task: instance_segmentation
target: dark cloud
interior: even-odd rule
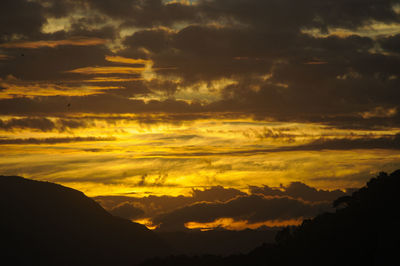
[[[291,146],[276,148],[249,149],[245,149],[237,151],[217,152],[203,152],[181,153],[169,153],[168,156],[179,156],[183,157],[202,156],[217,156],[226,155],[230,156],[247,155],[251,155],[267,153],[297,151],[310,151],[333,150],[346,150],[369,149],[383,149],[396,150],[400,149],[400,134],[385,137],[369,138],[371,137],[352,138],[348,139],[344,138],[338,139],[326,139],[322,138],[314,141],[308,144],[303,145]],[[164,154],[151,154],[154,156],[167,156]]]
[[[126,203],[121,203],[121,204],[112,208],[112,209],[108,211],[115,216],[121,217],[127,219],[134,219],[139,217],[144,214],[144,211],[136,206],[128,202],[124,202]]]
[[[43,7],[39,4],[33,1],[19,0],[4,0],[0,2],[0,42],[6,42],[11,40],[17,36],[15,35],[21,35],[24,37],[37,36],[40,32],[41,27],[45,22],[46,20],[43,13]]]
[[[161,0],[140,1],[134,0],[129,1],[121,0],[116,1],[110,0],[88,0],[87,2],[94,8],[111,17],[117,19],[123,19],[125,27],[129,25],[143,27],[160,25],[169,26],[175,23],[193,19],[197,11],[194,7],[185,5],[178,3],[165,3]]]
[[[398,54],[398,35],[360,36],[359,30],[377,23],[393,24],[400,22],[400,16],[392,7],[399,2],[395,0],[306,1],[282,0],[248,0],[201,0],[192,5],[180,3],[168,3],[162,0],[140,1],[136,0],[120,1],[105,0],[59,1],[50,0],[30,1],[2,1],[2,42],[19,41],[57,41],[80,37],[114,41],[124,36],[121,47],[118,41],[113,49],[104,44],[90,46],[64,45],[31,49],[23,48],[1,48],[6,59],[0,63],[0,76],[4,80],[9,74],[21,81],[55,82],[70,88],[71,84],[94,85],[87,81],[87,76],[67,71],[84,67],[119,66],[105,60],[105,56],[114,54],[152,60],[158,77],[150,81],[118,82],[109,81],[101,86],[117,86],[121,89],[106,91],[104,98],[76,98],[77,103],[91,102],[73,110],[98,113],[183,112],[233,112],[261,119],[339,124],[348,118],[347,127],[361,128],[372,127],[377,123],[391,127],[400,125],[399,115],[378,120],[360,118],[360,114],[378,108],[400,108],[398,103],[400,79],[400,58]],[[222,89],[221,96],[212,103],[205,103],[201,106],[173,100],[174,95],[186,86],[202,82],[209,84],[222,79],[230,79],[235,82]],[[56,32],[44,33],[39,31],[48,18],[68,18],[71,25]],[[127,99],[138,94],[147,96],[152,92],[160,92],[171,99],[167,101],[152,101],[147,104]],[[17,100],[7,110],[8,114],[27,107]],[[45,100],[42,109],[52,112],[60,111]],[[334,32],[336,27],[348,32],[344,35],[319,36]],[[135,28],[134,34],[125,37],[121,30]],[[88,14],[83,17],[71,16],[78,13]],[[128,77],[140,78],[139,74]]]
[[[25,129],[29,129],[38,130],[43,132],[47,132],[55,130],[62,132],[72,129],[87,127],[89,125],[86,121],[75,119],[60,119],[52,120],[47,118],[39,117],[34,117],[30,118],[29,117],[25,118],[14,118],[6,120],[0,120],[0,129],[5,130]]]
[[[266,185],[263,187],[249,186],[250,192],[252,194],[261,194],[267,196],[288,196],[294,198],[312,202],[328,201],[330,202],[334,200],[339,197],[346,195],[346,193],[340,190],[335,190],[331,191],[327,190],[313,188],[301,182],[293,182],[286,186],[282,186],[279,188],[272,188]]]
[[[231,188],[224,188],[220,186],[213,186],[215,187],[206,188],[202,190],[197,189],[193,189],[191,197],[185,196],[179,196],[175,197],[169,196],[157,196],[151,195],[146,197],[122,196],[99,196],[94,199],[98,200],[105,208],[110,210],[118,206],[127,202],[143,210],[146,217],[153,217],[162,213],[170,212],[176,209],[198,202],[222,202],[230,200],[238,196],[243,196],[247,194],[239,190]],[[146,182],[146,176],[143,176],[140,182]]]
[[[236,189],[218,186],[207,188],[203,190],[193,189],[191,197],[177,196],[179,197],[163,196],[132,197],[122,196],[99,196],[94,199],[107,209],[112,210],[126,204],[142,209],[145,213],[140,217],[147,217],[151,219],[154,224],[161,224],[160,229],[168,231],[181,230],[185,230],[184,223],[189,222],[201,222],[199,223],[211,222],[220,218],[231,218],[235,220],[245,220],[251,223],[279,220],[300,219],[312,216],[323,210],[329,210],[330,202],[338,197],[348,194],[340,190],[328,191],[314,188],[300,182],[294,182],[286,186],[283,186],[279,189],[266,186],[262,187],[253,186],[249,187],[250,195]]]
[[[194,201],[198,202],[205,201],[210,202],[221,201],[223,202],[234,198],[238,196],[243,196],[247,194],[239,190],[231,188],[225,188],[221,186],[214,186],[206,190],[193,189],[192,194]]]
[[[102,45],[87,46],[63,45],[54,48],[50,47],[43,47],[34,49],[22,48],[14,48],[6,50],[8,54],[15,58],[0,65],[0,75],[4,78],[11,75],[21,80],[40,81],[56,81],[59,85],[66,84],[74,80],[82,80],[83,78],[77,74],[69,73],[65,72],[84,67],[89,67],[97,65],[107,66],[112,64],[105,60],[105,56],[112,53]]]
[[[158,216],[153,219],[153,222],[160,225],[160,230],[169,230],[172,228],[183,228],[184,224],[188,222],[198,222],[202,223],[211,222],[219,218],[232,218],[235,220],[245,220],[251,223],[261,222],[275,220],[284,220],[311,217],[324,210],[329,210],[329,204],[321,203],[316,204],[287,197],[266,197],[258,195],[245,196],[238,197],[229,201],[221,203],[198,203],[178,209],[169,213]]]
[[[12,118],[14,119],[4,120],[0,120],[0,129],[7,130],[12,130],[17,128],[20,129],[34,129],[39,130],[44,132],[53,130],[55,127],[55,123],[50,120],[46,118],[24,118],[20,119]]]
[[[53,144],[64,143],[83,142],[104,141],[110,141],[115,140],[115,138],[111,138],[91,137],[60,137],[56,138],[37,138],[15,139],[0,139],[0,145],[15,144],[38,144],[36,145],[45,144]]]
[[[302,150],[322,150],[326,149],[337,150],[362,149],[392,149],[396,150],[400,149],[400,134],[396,134],[396,135],[384,137],[379,137],[375,138],[371,137],[353,138],[347,139],[348,138],[340,139],[321,139],[313,142],[307,145],[302,145],[297,147],[297,149]],[[296,150],[296,148],[293,149]]]
[[[377,45],[372,38],[352,35],[346,37],[330,36],[326,38],[318,38],[299,33],[293,34],[274,34],[251,28],[220,27],[195,25],[187,27],[177,32],[157,29],[138,32],[126,39],[127,48],[123,53],[144,48],[150,51],[156,66],[163,67],[174,67],[158,73],[165,76],[172,75],[182,78],[180,85],[190,84],[196,82],[217,80],[223,78],[234,79],[236,83],[226,86],[223,91],[223,99],[206,106],[213,111],[238,111],[254,115],[263,119],[270,117],[281,120],[324,121],[334,121],[336,117],[345,115],[365,125],[370,124],[371,120],[359,120],[358,113],[380,107],[395,108],[399,105],[394,99],[398,98],[399,72],[400,62],[399,58],[370,52]],[[316,60],[325,64],[308,64]],[[385,93],[381,92],[385,87]]]
[[[243,135],[250,138],[254,137],[260,139],[260,140],[267,139],[277,139],[282,140],[288,142],[294,142],[295,140],[295,135],[286,133],[285,132],[289,130],[286,128],[281,129],[277,128],[278,129],[272,129],[265,127],[264,127],[262,131],[259,131],[250,129],[246,131],[243,132]]]
[[[118,95],[91,95],[93,96],[73,97],[64,97],[58,96],[46,97],[26,98],[24,97],[0,100],[0,113],[5,114],[47,114],[51,113],[64,114],[79,112],[86,113],[137,113],[162,112],[166,111],[174,113],[198,112],[204,109],[200,104],[196,103],[189,104],[187,102],[169,99],[161,101],[152,100],[146,103],[142,100],[129,99]],[[70,108],[66,108],[68,103],[70,103]]]
[[[396,34],[388,37],[381,38],[379,41],[383,49],[387,50],[385,51],[393,52],[399,54],[400,52],[400,34]]]
[[[59,119],[56,121],[57,125],[57,130],[62,131],[67,131],[71,129],[84,128],[89,126],[93,123],[88,122],[84,120],[74,119]]]
[[[130,25],[140,27],[148,27],[160,25],[169,26],[181,22],[192,23],[209,21],[226,22],[237,22],[255,27],[264,26],[268,30],[278,31],[276,25],[288,31],[302,27],[318,27],[325,30],[330,27],[354,28],[367,24],[373,20],[387,23],[399,21],[399,16],[391,7],[398,2],[394,0],[375,0],[363,1],[359,0],[343,1],[327,1],[309,0],[300,2],[291,0],[276,1],[272,0],[265,1],[255,0],[244,1],[238,0],[204,0],[196,1],[196,5],[188,5],[177,2],[168,2],[160,0],[141,1],[135,0],[120,0],[116,1],[108,0],[63,1],[45,0],[40,0],[43,9],[47,15],[54,17],[63,17],[80,9],[92,13],[99,13],[110,18],[122,20],[125,26]]]
[[[303,26],[324,28],[331,27],[356,28],[373,20],[385,22],[395,22],[399,20],[399,16],[392,8],[394,4],[398,4],[396,0],[372,0],[364,1],[360,0],[342,1],[336,1],[330,0],[326,1],[310,0],[300,2],[289,0],[277,1],[271,0],[267,1],[251,0],[247,1],[233,0],[217,0],[213,1],[201,0],[200,5],[206,15],[214,18],[229,17],[247,24],[258,26],[264,25],[269,29],[276,29],[280,28],[287,29],[293,28],[297,29]]]

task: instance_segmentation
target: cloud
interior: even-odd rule
[[[99,74],[138,74],[142,73],[145,69],[141,67],[113,67],[109,66],[111,67],[90,67],[80,68],[72,70],[67,71],[67,72],[72,73],[84,74],[88,75]]]
[[[6,121],[0,120],[0,129],[6,130],[10,130],[18,128],[19,129],[34,129],[39,130],[44,132],[53,130],[56,126],[54,122],[49,119],[45,118],[24,118],[20,119],[12,118],[14,119],[4,120]]]
[[[188,20],[193,20],[196,16],[196,9],[192,6],[186,5],[178,2],[172,3],[166,3],[160,0],[150,1],[118,1],[118,4],[110,0],[88,0],[87,2],[91,7],[112,18],[117,19],[122,19],[125,25],[137,26],[141,27],[161,25],[172,25],[173,23],[182,22]]]
[[[378,25],[396,25],[400,19],[393,7],[395,0],[375,0],[363,2],[359,12],[360,0],[351,0],[347,2],[306,0],[301,3],[291,0],[280,1],[198,1],[194,4],[160,1],[65,1],[2,1],[2,10],[14,10],[18,15],[11,18],[8,11],[2,17],[12,30],[3,34],[2,53],[7,60],[1,60],[0,71],[4,76],[12,75],[24,81],[56,81],[64,84],[72,81],[85,83],[81,88],[93,88],[91,83],[107,83],[103,78],[86,76],[113,75],[108,84],[116,91],[105,92],[106,88],[89,89],[91,93],[104,93],[129,98],[140,90],[145,92],[141,97],[147,102],[153,99],[180,99],[190,103],[201,102],[205,112],[229,112],[263,120],[268,119],[291,121],[334,123],[348,119],[348,126],[365,127],[378,123],[396,127],[400,124],[398,115],[379,121],[359,115],[381,107],[387,110],[398,110],[398,88],[400,80],[396,71],[400,66],[400,59],[395,55],[397,35],[384,32],[379,36],[373,38],[366,28]],[[129,64],[149,65],[154,63],[154,68],[147,81],[138,82],[144,70],[125,66]],[[176,101],[170,105],[162,105],[157,111],[173,113],[177,108],[188,108],[187,112],[193,112],[190,106],[178,107],[182,102]],[[211,84],[223,79],[233,81],[228,85],[213,91]],[[37,94],[31,93],[31,97],[47,95],[81,96],[77,93],[63,94],[59,91],[58,95],[54,92]],[[42,31],[49,23],[59,30]],[[204,83],[209,90],[201,92],[197,86]],[[124,111],[133,113],[137,111],[132,108]],[[347,33],[340,36],[340,28]],[[69,86],[60,86],[67,91]],[[84,18],[78,14],[88,14]]]
[[[259,195],[251,195],[249,196],[242,196],[223,203],[198,203],[178,209],[169,213],[160,215],[153,219],[153,223],[160,225],[160,229],[165,230],[170,230],[173,228],[183,228],[185,223],[192,222],[198,222],[203,223],[212,222],[220,218],[231,218],[235,220],[245,220],[249,223],[253,223],[262,222],[270,220],[287,220],[291,219],[311,217],[324,210],[329,210],[329,204],[321,203],[316,204],[287,197],[266,197]]]
[[[400,133],[395,135],[374,138],[372,137],[350,138],[336,139],[323,139],[317,140],[309,144],[305,145],[298,146],[297,149],[302,150],[322,150],[326,149],[337,150],[363,149],[393,149],[395,150],[400,149]]]
[[[6,61],[6,63],[0,65],[0,76],[4,79],[11,75],[22,82],[37,83],[43,82],[52,83],[51,81],[60,85],[65,85],[77,81],[82,80],[82,77],[76,77],[76,74],[68,73],[65,71],[94,66],[106,66],[111,63],[106,61],[105,56],[111,52],[104,45],[88,46],[83,46],[61,45],[56,48],[46,47],[42,47],[34,49],[18,48],[7,49],[7,54],[15,59]]]
[[[103,137],[105,138],[99,137],[58,137],[56,138],[36,138],[14,139],[1,139],[0,137],[0,145],[12,145],[17,144],[15,145],[30,144],[38,145],[45,144],[50,144],[50,145],[54,144],[63,143],[84,142],[105,141],[111,141],[115,140],[115,138],[109,137]]]
[[[205,201],[210,202],[221,201],[223,202],[234,198],[238,196],[243,196],[247,194],[239,190],[231,188],[225,188],[221,186],[214,186],[212,187],[204,190],[194,189],[192,191],[192,196],[194,200],[194,201],[198,202]]]
[[[99,196],[94,199],[107,209],[113,209],[126,204],[138,207],[145,212],[141,217],[146,217],[155,225],[160,225],[160,230],[172,231],[177,230],[187,230],[184,228],[206,228],[224,227],[233,229],[256,228],[267,224],[271,226],[279,226],[286,223],[291,224],[298,222],[305,218],[310,217],[322,211],[330,210],[330,202],[338,197],[348,195],[344,192],[339,190],[330,191],[314,188],[300,182],[292,182],[291,184],[278,188],[249,186],[250,195],[233,188],[225,188],[221,186],[215,186],[201,190],[193,188],[191,197],[179,196],[175,197],[167,196],[149,196],[145,197],[123,196]]]
[[[63,45],[63,46],[67,45],[76,46],[92,46],[104,44],[106,40],[98,38],[74,38],[76,39],[61,40],[57,40],[53,41],[49,40],[24,42],[12,42],[0,44],[0,48],[21,48],[34,49],[42,47],[46,47],[55,48],[55,47]]]
[[[379,42],[382,48],[389,52],[400,54],[400,34],[396,34],[396,35],[389,36],[387,37],[383,37],[379,39]]]
[[[301,182],[293,182],[286,186],[282,186],[279,188],[272,188],[268,186],[264,185],[264,187],[249,186],[250,194],[261,194],[265,196],[288,196],[296,199],[300,199],[311,202],[332,201],[339,197],[348,194],[340,190],[335,190],[331,191],[327,190],[313,188]]]
[[[95,197],[95,200],[99,202],[105,209],[111,210],[127,203],[139,208],[144,211],[143,217],[153,218],[163,213],[168,213],[177,209],[199,202],[225,202],[233,199],[239,196],[244,196],[248,194],[233,188],[225,188],[221,186],[212,186],[212,187],[201,189],[192,189],[191,196],[160,196],[152,195],[144,197],[126,196],[101,196]],[[144,175],[140,181],[141,182],[146,182],[146,178]]]
[[[197,103],[190,104],[186,102],[172,99],[167,99],[163,101],[152,100],[146,103],[145,101],[141,100],[130,99],[116,95],[107,94],[82,97],[67,98],[59,96],[47,97],[39,97],[31,99],[23,97],[8,99],[0,99],[0,113],[5,114],[25,114],[62,113],[95,113],[99,114],[104,113],[108,114],[113,113],[134,113],[139,114],[144,113],[148,114],[152,112],[157,112],[161,113],[167,110],[172,113],[184,113],[190,110],[197,112],[202,109],[201,105]],[[65,108],[67,103],[72,103],[69,109]]]
[[[375,20],[398,20],[398,16],[392,10],[390,1],[381,2],[376,10],[374,4],[368,3],[366,8],[371,13],[351,15],[347,5],[331,1],[322,4],[309,1],[298,4],[288,0],[275,5],[271,1],[229,2],[208,1],[207,5],[202,1],[197,8],[213,19],[227,17],[245,22],[247,27],[234,24],[228,26],[224,24],[190,25],[177,31],[158,29],[138,31],[125,39],[126,53],[146,49],[156,66],[172,66],[176,68],[159,74],[177,76],[185,82],[192,83],[202,80],[210,81],[222,78],[232,78],[238,82],[224,89],[222,100],[210,106],[213,111],[238,111],[259,116],[261,120],[270,117],[277,119],[294,120],[298,119],[308,121],[312,119],[322,121],[327,116],[334,120],[336,116],[346,114],[350,115],[366,109],[372,109],[378,105],[386,105],[393,109],[397,104],[391,100],[398,96],[398,80],[384,81],[395,74],[393,70],[399,66],[399,60],[383,54],[373,54],[369,52],[377,45],[371,37],[357,35],[356,28]],[[323,38],[301,34],[301,27],[348,27],[354,32],[346,37],[330,35]],[[330,8],[348,14],[338,21],[328,12]],[[381,87],[387,87],[385,93],[392,96],[382,98]],[[288,9],[295,12],[292,17],[286,17]],[[368,92],[362,92],[365,85],[369,88]],[[353,76],[347,79],[338,79],[343,76]],[[278,23],[279,27],[267,27]],[[370,98],[377,100],[372,105]],[[267,16],[264,12],[271,12],[271,16]],[[345,58],[354,59],[349,61]]]
[[[124,202],[119,205],[112,208],[109,212],[114,215],[120,217],[131,220],[139,217],[144,214],[144,211],[138,207],[128,202]]]
[[[0,61],[3,60],[8,60],[13,58],[9,56],[4,54],[0,54]]]
[[[6,0],[0,2],[0,41],[6,41],[12,38],[13,35],[34,36],[39,34],[41,26],[45,23],[45,19],[43,11],[43,7],[38,3],[32,1],[18,0]]]
[[[78,82],[70,82],[73,84],[68,84],[68,82],[59,82],[55,83],[49,82],[50,83],[43,82],[35,83],[23,82],[15,79],[13,80],[7,80],[4,82],[0,82],[4,89],[0,93],[0,98],[32,97],[45,96],[63,96],[67,97],[72,96],[77,96],[92,95],[101,94],[108,90],[117,90],[123,88],[114,85],[108,84],[101,84],[102,86],[88,84],[84,84],[83,80],[80,84],[75,84]]]
[[[242,149],[229,151],[210,151],[212,152],[203,151],[175,153],[161,154],[153,154],[153,156],[168,156],[175,157],[173,156],[188,157],[215,156],[220,156],[224,155],[229,156],[235,156],[252,155],[281,152],[304,151],[340,150],[372,149],[383,149],[396,150],[400,149],[400,134],[374,138],[370,137],[352,138],[328,139],[322,138],[303,145],[288,146],[284,146],[277,148]]]
[[[111,62],[129,64],[137,64],[144,65],[153,63],[149,60],[141,59],[128,58],[119,56],[106,56],[106,60]]]

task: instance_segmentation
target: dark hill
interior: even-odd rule
[[[0,176],[0,206],[1,216],[0,223],[1,245],[1,260],[10,259],[10,265],[130,265],[150,256],[166,254],[167,250],[166,246],[159,237],[143,226],[124,219],[112,216],[93,200],[87,197],[81,192],[52,183],[35,181],[14,176]]]
[[[246,253],[266,242],[273,242],[276,234],[277,230],[273,229],[255,230],[248,229],[239,231],[234,231],[220,229],[216,230],[204,231],[196,230],[192,230],[173,232],[156,232],[173,250],[173,254],[180,255],[199,255],[206,254],[221,255],[225,256],[233,254]]]
[[[368,182],[366,186],[356,191],[352,195],[339,198],[333,202],[333,206],[337,208],[334,213],[324,213],[312,219],[304,221],[301,226],[285,228],[276,235],[276,244],[266,244],[245,255],[238,255],[226,257],[214,256],[199,256],[195,257],[181,256],[173,256],[162,259],[152,259],[142,264],[144,266],[172,265],[177,266],[189,265],[194,266],[213,266],[266,265],[282,266],[295,265],[310,265],[345,266],[349,265],[376,266],[386,265],[391,266],[400,265],[399,253],[400,249],[400,170],[398,170],[389,175],[382,173]]]

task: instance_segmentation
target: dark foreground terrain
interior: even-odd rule
[[[301,226],[283,229],[276,235],[276,244],[265,244],[245,255],[234,255],[226,257],[208,255],[191,257],[187,256],[172,256],[162,259],[151,259],[140,265],[144,266],[189,265],[193,266],[202,265],[206,266],[220,265],[274,265],[278,266],[293,265],[375,265],[400,265],[400,259],[398,255],[400,251],[400,214],[399,210],[400,198],[400,169],[388,175],[384,173],[370,180],[366,186],[356,191],[350,196],[346,196],[339,198],[332,203],[337,212],[321,214],[312,219],[304,221]]]
[[[233,254],[247,253],[264,243],[270,243],[274,242],[274,238],[278,229],[265,228],[256,230],[246,229],[248,230],[235,231],[219,229],[207,231],[192,230],[172,232],[156,232],[169,246],[174,255],[196,255],[209,254],[226,256]]]
[[[0,176],[0,208],[1,214],[0,225],[1,243],[0,256],[3,261],[10,261],[9,265],[139,265],[143,266],[174,265],[203,266],[224,265],[280,265],[400,265],[399,253],[400,231],[399,193],[400,185],[400,169],[388,175],[384,173],[370,180],[366,186],[356,191],[350,196],[343,196],[334,201],[335,212],[321,214],[312,219],[306,220],[299,227],[287,227],[276,234],[276,242],[262,245],[246,254],[225,256],[215,255],[190,256],[186,255],[166,255],[179,253],[192,254],[200,254],[211,249],[208,247],[201,250],[203,243],[192,244],[203,239],[204,243],[209,243],[211,238],[221,236],[215,243],[227,243],[223,250],[236,251],[230,240],[232,233],[222,232],[214,232],[199,235],[193,234],[166,233],[158,235],[141,225],[111,215],[93,200],[78,191],[52,183],[35,181],[13,176]],[[243,242],[248,241],[243,233]]]
[[[0,208],[1,212],[0,227],[1,242],[0,257],[3,262],[10,261],[9,265],[130,265],[151,256],[169,253],[169,249],[157,235],[143,226],[124,219],[112,216],[93,200],[85,196],[82,192],[51,183],[35,181],[13,176],[0,176]]]

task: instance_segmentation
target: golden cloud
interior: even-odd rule
[[[191,229],[200,229],[201,231],[205,231],[212,230],[218,228],[223,228],[229,230],[239,230],[252,229],[256,229],[262,226],[274,227],[281,226],[296,226],[301,224],[303,219],[276,220],[265,221],[263,222],[251,223],[246,220],[235,220],[231,218],[219,218],[214,221],[206,223],[192,222],[188,222],[184,224],[186,228]]]
[[[19,81],[11,82],[0,82],[0,86],[4,88],[4,89],[0,91],[0,99],[8,99],[16,97],[25,97],[48,96],[84,96],[103,93],[106,90],[115,89],[119,89],[122,87],[114,86],[91,86],[87,85],[73,86],[60,85],[51,83],[40,83],[18,82]]]
[[[12,58],[13,57],[7,56],[9,55],[0,54],[0,60],[8,60]]]
[[[120,63],[129,64],[141,64],[146,65],[152,63],[152,61],[151,60],[139,59],[128,58],[119,56],[106,56],[105,59],[110,62]]]

